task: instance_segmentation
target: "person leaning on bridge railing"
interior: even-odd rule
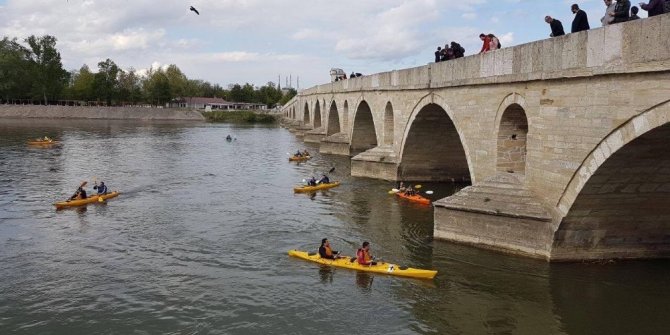
[[[614,13],[608,14],[614,18],[611,23],[620,23],[629,21],[631,2],[630,4],[630,0],[618,0],[615,6]]]
[[[573,20],[571,29],[571,33],[577,33],[575,32],[585,31],[590,29],[590,25],[589,25],[587,13],[579,8],[578,4],[572,4],[571,9],[572,13],[575,14],[575,18]]]
[[[612,0],[604,0],[604,3],[606,7],[606,11],[604,16],[601,18],[601,22],[603,26],[607,26],[607,25],[611,24],[614,19],[613,12],[614,14],[615,5]]]
[[[667,8],[666,3],[670,3],[670,1],[664,0],[650,0],[647,4],[640,2],[639,4],[642,9],[648,12],[648,17],[651,17],[662,14],[666,12],[665,8],[666,6]]]

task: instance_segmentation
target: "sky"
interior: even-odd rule
[[[368,74],[425,65],[433,60],[436,47],[452,41],[460,42],[466,48],[466,55],[477,53],[481,46],[480,33],[493,33],[500,38],[503,48],[549,37],[550,29],[543,19],[547,14],[561,21],[567,33],[573,18],[569,5],[576,2],[587,12],[592,29],[598,27],[605,8],[601,0],[235,0],[0,0],[0,36],[23,38],[32,35],[54,35],[58,40],[58,46],[66,70],[78,69],[85,63],[95,70],[98,62],[110,58],[123,69],[143,70],[175,63],[190,79],[201,79],[222,85],[250,83],[259,86],[271,81],[276,83],[281,74],[281,85],[286,86],[285,77],[292,76],[292,85],[303,89],[330,81],[329,70],[334,67],[343,69],[346,73],[357,72]],[[188,10],[193,5],[201,15]],[[646,12],[641,10],[639,15],[646,18]]]

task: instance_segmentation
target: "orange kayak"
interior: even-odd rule
[[[417,194],[413,195],[407,195],[403,192],[396,192],[395,195],[401,198],[402,198],[406,199],[410,201],[428,205],[431,204],[431,200],[422,196]]]
[[[59,143],[58,141],[50,140],[32,140],[27,142],[28,145],[34,145],[38,146],[45,145],[54,145]]]

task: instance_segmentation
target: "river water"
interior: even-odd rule
[[[670,261],[559,264],[508,256],[432,239],[432,208],[414,205],[388,195],[392,183],[350,176],[349,158],[316,154],[318,148],[304,143],[280,127],[215,124],[150,123],[114,121],[30,121],[0,120],[0,334],[507,334],[664,334],[670,329],[667,304],[670,300]],[[432,281],[399,278],[324,267],[287,256],[288,249],[316,250],[322,237],[328,237],[335,249],[351,255],[363,240],[371,241],[372,253],[399,264],[440,271]],[[51,204],[69,196],[81,181],[104,180],[110,189],[124,192],[117,198],[80,209],[56,211]],[[331,178],[344,184],[327,192],[294,195],[291,188],[306,177],[334,168]],[[28,147],[25,140],[46,135],[57,138],[63,144],[50,148]],[[316,157],[303,164],[287,163],[288,152],[307,147]],[[435,191],[434,199],[454,193],[455,185],[423,185]],[[222,139],[229,134],[237,139],[229,144]]]

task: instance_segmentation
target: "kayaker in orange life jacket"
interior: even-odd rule
[[[357,252],[357,260],[359,264],[364,265],[377,265],[377,262],[374,262],[372,257],[369,252],[369,243],[370,242],[364,241],[362,245],[362,248],[359,248]]]
[[[337,259],[342,257],[338,255],[340,251],[333,251],[326,237],[321,241],[321,245],[319,248],[319,254],[321,258],[330,259]]]

